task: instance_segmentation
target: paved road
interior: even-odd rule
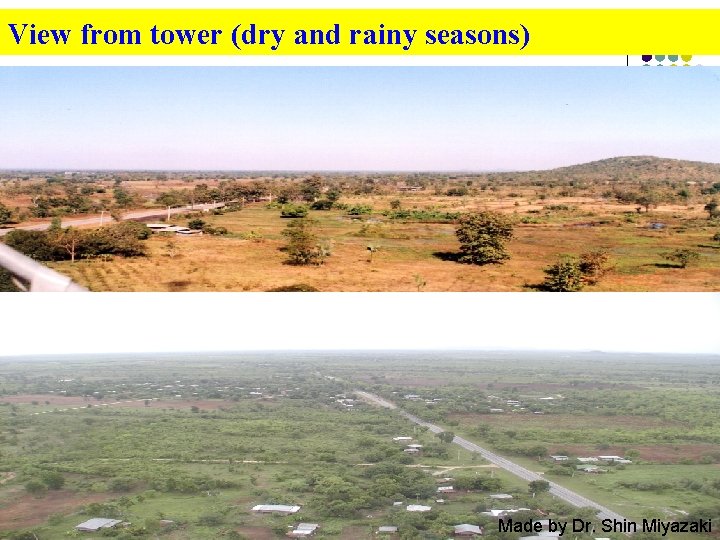
[[[488,461],[527,481],[540,480],[546,480],[543,476],[514,463],[507,459],[481,447],[459,436],[455,436],[452,442],[466,449],[479,454]],[[585,497],[550,481],[550,493],[576,507],[591,507],[597,510],[599,519],[614,519],[620,521],[626,520],[623,516]],[[373,394],[367,392],[356,390],[355,393],[362,398],[379,406],[397,410],[402,415],[417,424],[425,427],[433,433],[439,433],[445,431],[440,427],[422,420],[416,416],[402,410],[391,402]]]
[[[68,218],[62,220],[62,227],[93,225],[102,225],[107,225],[115,221],[106,213],[103,217],[99,216],[95,216],[79,218]],[[122,216],[122,220],[140,219],[144,219],[152,217],[165,218],[168,214],[168,209],[147,209],[128,212]],[[197,204],[192,207],[189,206],[176,208],[171,208],[169,211],[170,215],[185,213],[191,211],[195,211],[218,208],[226,203],[208,203],[206,204]],[[45,230],[49,228],[51,222],[44,222],[35,224],[15,227],[15,229],[31,230]],[[0,229],[0,236],[7,234],[14,229],[10,228],[8,229]]]

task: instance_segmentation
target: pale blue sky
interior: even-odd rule
[[[650,154],[664,157],[720,162],[720,68],[685,67],[590,68],[417,67],[0,67],[0,168],[120,169],[361,170],[486,170],[543,169],[620,155]]]

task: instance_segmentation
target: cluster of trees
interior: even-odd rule
[[[129,257],[146,255],[146,247],[142,241],[150,236],[151,232],[144,224],[133,222],[122,222],[106,227],[91,229],[62,228],[57,221],[47,231],[15,230],[7,235],[5,240],[7,245],[34,259],[42,261],[54,261],[69,260],[74,261],[78,258],[89,258],[104,255],[117,255]]]
[[[550,292],[572,292],[581,290],[586,285],[592,285],[598,282],[611,268],[609,254],[602,250],[584,252],[577,258],[566,256],[544,270],[546,277],[540,288]]]

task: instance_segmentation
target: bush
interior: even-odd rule
[[[206,226],[206,222],[203,220],[199,218],[193,218],[195,219],[191,219],[188,223],[188,228],[195,230],[204,230]]]
[[[610,270],[609,261],[609,256],[607,252],[602,250],[597,251],[585,252],[580,255],[579,265],[579,269],[583,276],[584,282],[588,284],[595,284]]]
[[[682,268],[686,268],[688,266],[695,265],[699,261],[700,255],[697,251],[686,249],[678,249],[664,255],[666,259],[676,263]]]
[[[505,243],[513,237],[513,226],[510,220],[502,214],[488,211],[466,214],[460,217],[459,225],[456,231],[456,235],[461,245],[460,249],[461,253],[459,260],[463,262],[482,265],[492,263],[498,263],[510,257],[505,248]]]
[[[332,209],[334,202],[328,199],[321,199],[316,201],[311,204],[311,209],[314,210],[324,211]]]
[[[286,249],[288,256],[288,263],[295,265],[319,265],[323,263],[325,257],[329,256],[329,251],[320,244],[317,237],[314,232],[315,221],[307,219],[295,219],[288,224],[282,234],[288,238]]]
[[[281,218],[303,218],[307,216],[308,212],[308,208],[304,205],[284,204],[281,210]]]
[[[355,205],[347,208],[347,215],[367,215],[371,214],[373,210],[371,206],[367,205]]]
[[[545,269],[544,272],[546,276],[541,288],[546,291],[555,292],[573,292],[581,290],[583,286],[583,274],[577,261],[570,259],[564,259]]]

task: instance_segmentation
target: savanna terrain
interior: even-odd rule
[[[126,256],[89,250],[68,261],[66,234],[50,265],[93,291],[522,291],[547,290],[547,270],[560,261],[577,261],[586,254],[602,254],[602,271],[591,279],[581,279],[573,290],[600,291],[720,291],[720,165],[645,157],[626,157],[552,170],[511,173],[320,173],[92,173],[40,174],[4,173],[0,182],[0,201],[7,210],[6,227],[20,227],[61,217],[69,225],[72,217],[103,214],[106,224],[138,209],[156,209],[156,215],[144,221],[160,222],[167,208],[184,208],[200,203],[226,201],[224,209],[171,216],[169,223],[205,231],[201,236],[154,235],[142,241],[142,252]],[[503,242],[506,258],[482,264],[469,264],[460,258],[461,246],[456,233],[463,216],[480,212],[498,213],[506,217],[512,225],[511,237]],[[303,259],[293,259],[287,225],[295,219],[306,220],[306,244],[318,252]]]

